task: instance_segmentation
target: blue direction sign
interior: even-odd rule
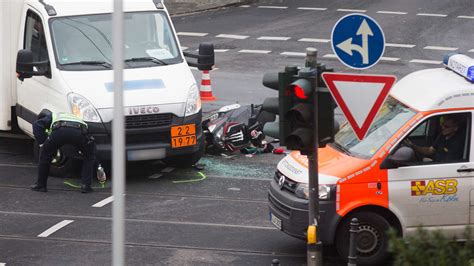
[[[383,55],[385,46],[385,39],[383,31],[376,21],[370,17],[362,14],[349,14],[340,19],[335,25],[332,31],[331,39],[332,43],[332,48],[335,54],[343,64],[354,69],[366,69],[371,67],[377,63]]]

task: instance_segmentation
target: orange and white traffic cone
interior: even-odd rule
[[[211,83],[209,70],[203,70],[202,73],[201,85],[200,90],[200,94],[201,100],[206,101],[212,101],[216,100],[212,93]]]

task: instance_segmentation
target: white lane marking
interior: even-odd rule
[[[415,15],[420,16],[425,16],[440,17],[447,17],[447,15],[445,14],[438,14],[422,13],[418,13]]]
[[[94,207],[95,207],[99,208],[104,206],[110,203],[114,200],[114,197],[112,196],[109,197],[99,202],[98,202],[91,206]]]
[[[148,175],[148,179],[157,179],[163,176],[163,174],[161,173],[156,173],[154,174],[153,174],[149,176]]]
[[[296,52],[283,52],[281,53],[280,54],[280,55],[293,56],[304,56],[302,57],[306,56],[306,53]]]
[[[450,51],[454,51],[458,49],[458,48],[453,47],[449,47],[433,46],[427,46],[422,49],[433,50]]]
[[[302,42],[309,42],[324,43],[328,43],[331,41],[328,39],[324,39],[308,38],[302,38],[297,41]]]
[[[6,263],[0,263],[0,266],[6,266]]]
[[[467,52],[474,52],[474,49],[472,49]]]
[[[338,57],[334,54],[326,54],[322,57],[325,58],[336,58]]]
[[[178,32],[177,35],[182,36],[188,36],[199,37],[203,37],[208,35],[208,33],[191,32]]]
[[[248,53],[263,54],[267,54],[271,52],[270,50],[248,50],[244,49],[237,52],[242,53]]]
[[[176,169],[173,167],[167,167],[163,169],[162,168],[161,173],[170,173],[174,170]]]
[[[458,16],[458,18],[467,19],[474,19],[474,16],[464,16],[460,15],[462,16]]]
[[[367,11],[365,10],[349,9],[337,9],[337,11],[344,12],[354,12],[358,13],[357,12],[361,13],[365,13]]]
[[[249,8],[251,6],[249,5],[242,5],[239,7],[245,8]]]
[[[385,61],[390,61],[394,62],[400,60],[400,58],[388,57],[381,57],[380,60]]]
[[[392,47],[407,48],[413,48],[417,45],[409,44],[402,44],[390,43],[386,43],[385,46],[388,47]]]
[[[286,9],[289,7],[285,6],[258,6],[258,8],[274,9]]]
[[[189,47],[182,46],[181,48],[183,51],[189,48]]]
[[[405,15],[408,13],[406,12],[390,11],[377,11],[377,13],[382,14],[390,14],[401,15]]]
[[[430,60],[414,59],[409,61],[411,63],[431,64],[441,64],[442,62],[443,61]]]
[[[239,35],[227,34],[220,34],[215,37],[222,38],[239,39],[246,39],[250,36]]]
[[[323,8],[307,7],[299,7],[296,9],[303,10],[310,10],[319,11],[323,11],[327,10],[327,8]]]
[[[285,41],[290,39],[292,37],[285,37],[269,36],[262,36],[256,39],[259,40],[268,40]]]
[[[229,51],[229,49],[215,49],[214,52],[221,53]]]
[[[36,237],[47,237],[60,229],[73,222],[75,221],[73,220],[63,220],[40,234]]]

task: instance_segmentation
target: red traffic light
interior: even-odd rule
[[[292,88],[294,95],[298,98],[303,100],[307,100],[311,94],[312,93],[311,89],[312,90],[310,81],[306,79],[299,79],[290,84],[291,89]]]
[[[305,93],[304,89],[300,87],[297,85],[296,84],[293,88],[295,96],[301,99],[305,99],[304,100],[308,99],[308,97]]]

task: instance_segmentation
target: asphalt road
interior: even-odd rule
[[[463,52],[474,56],[474,7],[471,1],[416,0],[392,1],[351,1],[276,0],[256,2],[247,6],[237,6],[173,18],[182,45],[193,51],[200,42],[214,42],[216,49],[216,70],[211,72],[213,90],[219,101],[204,104],[204,108],[210,110],[230,102],[261,103],[264,98],[276,93],[261,86],[262,73],[282,70],[285,65],[303,65],[305,48],[310,46],[318,48],[320,61],[340,72],[359,72],[348,69],[331,55],[330,37],[332,28],[338,19],[351,12],[363,13],[375,18],[384,30],[387,44],[383,59],[374,67],[362,73],[391,74],[400,78],[413,71],[441,66],[442,56],[449,51]],[[201,172],[205,178],[194,169],[170,169],[160,164],[132,164],[128,166],[126,196],[126,262],[130,265],[269,265],[274,258],[280,259],[282,265],[301,265],[305,263],[305,243],[281,233],[270,224],[266,204],[266,191],[280,156],[270,153],[249,158],[241,155],[230,160],[219,156],[206,156],[202,161],[206,166]],[[31,192],[28,187],[35,181],[36,168],[32,161],[30,143],[20,140],[0,139],[0,264],[13,265],[98,265],[111,263],[111,181],[103,189],[97,183],[94,194],[82,194],[66,183],[76,184],[77,180],[49,178],[49,193]],[[339,264],[332,249],[326,248],[326,265]]]
[[[126,264],[187,265],[268,265],[276,257],[286,265],[302,265],[305,261],[305,244],[274,229],[268,220],[268,210],[266,204],[266,190],[274,168],[274,163],[280,156],[268,154],[253,158],[241,157],[228,159],[212,156],[205,157],[202,161],[206,166],[201,172],[194,169],[172,169],[160,164],[130,164],[127,171],[126,200]],[[93,185],[96,191],[90,194],[82,194],[76,189],[64,183],[77,184],[77,179],[64,179],[49,177],[47,193],[29,191],[29,185],[35,181],[36,171],[29,148],[32,143],[22,140],[0,139],[0,264],[13,265],[93,265],[110,264],[111,260],[111,180],[102,188],[97,184]],[[56,232],[54,226],[59,227]]]
[[[230,7],[192,15],[172,17],[182,46],[194,51],[202,41],[214,43],[216,50],[216,65],[218,69],[211,72],[211,77],[214,94],[221,100],[228,102],[261,103],[265,97],[277,94],[261,85],[263,73],[282,71],[286,65],[303,65],[305,49],[310,46],[318,49],[318,61],[338,72],[396,75],[398,79],[414,71],[430,68],[443,67],[441,63],[444,55],[449,52],[465,53],[474,57],[474,6],[472,0],[448,1],[439,0],[425,1],[421,0],[381,1],[351,1],[271,0],[265,1],[261,0],[249,5]],[[330,43],[332,29],[338,20],[349,13],[362,13],[375,19],[384,31],[386,46],[384,55],[377,65],[367,70],[359,71],[349,69],[335,58]]]

